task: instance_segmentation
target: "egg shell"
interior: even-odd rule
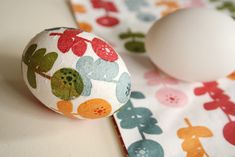
[[[26,47],[22,59],[22,71],[24,80],[26,84],[35,97],[48,107],[53,110],[70,118],[89,119],[93,119],[105,117],[112,115],[117,110],[129,100],[131,84],[130,75],[125,64],[122,59],[108,43],[93,34],[82,31],[80,29],[66,28],[62,27],[45,30],[35,36]]]
[[[156,66],[166,73],[176,78],[187,81],[210,81],[218,79],[232,73],[235,69],[235,23],[232,18],[220,12],[211,9],[201,8],[193,8],[189,9],[183,9],[175,12],[155,22],[147,34],[145,43],[148,55]]]

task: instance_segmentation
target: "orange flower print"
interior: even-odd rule
[[[83,5],[79,4],[73,4],[72,7],[73,11],[76,12],[81,13],[85,13],[86,11],[86,9]]]
[[[182,150],[186,152],[186,156],[189,157],[209,157],[209,156],[203,147],[200,141],[200,138],[208,138],[213,136],[212,132],[206,127],[204,126],[194,126],[190,123],[189,119],[185,118],[185,122],[187,125],[188,126],[184,128],[180,128],[177,132],[177,136],[182,139],[184,140],[182,144]]]
[[[93,28],[92,28],[91,24],[90,24],[86,22],[77,22],[78,27],[83,30],[87,32],[91,32]]]
[[[73,118],[71,119],[75,118],[72,113],[73,108],[73,104],[69,101],[65,101],[64,100],[57,102],[57,111],[61,113],[65,116],[69,118]]]
[[[165,1],[167,0],[161,0],[157,2],[156,5],[157,6],[164,6],[167,8],[160,13],[162,14],[160,15],[165,16],[175,11],[180,8],[180,6],[177,2],[170,0]]]
[[[103,99],[97,98],[93,98],[95,99],[91,99],[87,101],[86,101],[79,106],[77,111],[79,115],[85,118],[94,119],[105,117],[109,115],[112,109],[110,103]]]
[[[234,72],[229,75],[227,77],[232,80],[235,80],[235,72]]]

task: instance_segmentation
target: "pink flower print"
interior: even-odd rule
[[[158,71],[157,70],[153,70],[153,71],[146,72],[144,76],[145,79],[147,79],[147,83],[149,86],[163,84],[177,84],[178,82],[179,81],[175,79],[166,75],[162,74]]]
[[[187,97],[182,91],[171,88],[165,87],[157,91],[155,97],[156,95],[157,100],[161,103],[169,107],[180,107],[184,106],[187,102],[188,101]]]
[[[190,2],[186,3],[184,7],[188,8],[195,7],[205,7],[205,2],[202,1],[204,0],[191,0]]]

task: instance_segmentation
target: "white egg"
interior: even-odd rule
[[[148,33],[145,41],[147,52],[150,58],[157,67],[166,73],[176,78],[187,81],[211,81],[226,76],[235,70],[235,23],[232,18],[220,12],[211,9],[199,8],[192,8],[190,9],[183,9],[175,12],[157,21],[151,28]]]
[[[36,98],[49,108],[70,118],[89,119],[93,119],[105,117],[112,115],[117,110],[128,101],[130,94],[130,89],[131,85],[129,73],[122,59],[109,44],[102,39],[90,33],[84,32],[79,29],[65,28],[55,28],[45,30],[35,36],[26,47],[22,59],[22,72],[25,83]]]

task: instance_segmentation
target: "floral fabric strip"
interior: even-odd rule
[[[197,83],[185,83],[170,77],[159,71],[150,61],[145,52],[144,39],[148,30],[154,21],[179,9],[189,7],[205,7],[219,10],[235,18],[235,1],[231,0],[221,1],[223,0],[114,0],[71,0],[73,11],[79,26],[86,31],[91,31],[107,40],[124,59],[131,74],[132,78],[132,91],[130,100],[114,116],[115,122],[117,126],[127,153],[131,157],[235,157],[235,74],[219,80],[211,82]]]

